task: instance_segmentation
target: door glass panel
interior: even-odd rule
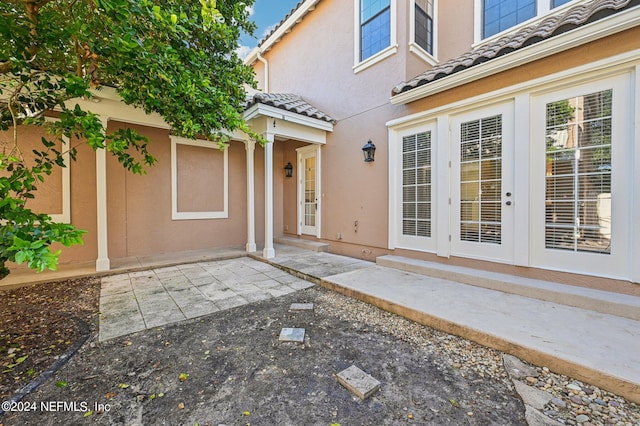
[[[403,184],[402,191],[403,197],[402,202],[402,234],[410,236],[431,237],[431,131],[403,137],[402,172],[402,180]]]
[[[611,254],[611,179],[612,171],[611,156],[612,90],[600,92],[554,102],[546,105],[546,151],[545,248]]]
[[[316,212],[316,186],[315,157],[314,157],[304,159],[305,170],[304,177],[305,180],[304,185],[304,195],[305,199],[304,208],[304,226],[315,226]]]
[[[502,177],[502,115],[490,117],[461,124],[460,169],[460,237],[462,241],[497,244],[501,244],[502,240],[501,209]]]

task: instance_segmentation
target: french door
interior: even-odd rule
[[[513,244],[515,236],[513,208],[515,200],[513,184],[513,151],[514,147],[513,104],[509,104],[478,110],[455,117],[452,122],[451,171],[451,214],[450,237],[451,255],[498,261],[508,263],[514,261]]]
[[[299,234],[318,236],[319,226],[319,187],[320,183],[319,174],[318,148],[313,145],[298,150],[299,163],[298,184],[298,212]]]

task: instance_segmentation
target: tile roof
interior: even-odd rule
[[[293,15],[295,11],[299,9],[305,1],[306,0],[301,0],[303,1],[298,2],[294,8],[277,24],[274,26],[272,30],[259,41],[258,46],[261,46],[271,35],[275,33],[277,29],[283,25],[287,19]]]
[[[286,93],[256,93],[248,98],[246,107],[247,109],[256,104],[262,104],[272,106],[289,112],[293,112],[302,115],[335,124],[336,120],[316,108],[304,100],[298,95]]]
[[[437,65],[413,79],[395,86],[392,91],[393,96],[430,83],[453,74],[540,42],[630,8],[640,4],[640,0],[594,0],[568,8],[565,12],[550,16],[543,20],[522,29],[514,33],[503,36],[495,41],[484,44],[458,57]]]

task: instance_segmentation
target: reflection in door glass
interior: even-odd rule
[[[501,244],[502,238],[501,212],[502,174],[502,119],[501,115],[494,116],[461,124],[460,169],[460,237],[462,241],[497,244]]]
[[[546,162],[545,166],[546,186],[545,209],[545,248],[611,254],[612,199],[611,195],[612,109],[612,90],[600,92],[558,101],[546,105]]]
[[[315,156],[304,160],[305,171],[304,176],[305,181],[304,186],[304,196],[305,200],[304,209],[304,226],[315,226],[316,206],[316,185],[315,178],[316,174],[315,169]]]

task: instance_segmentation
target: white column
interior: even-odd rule
[[[106,146],[105,148],[96,150],[96,184],[97,206],[97,248],[96,271],[106,271],[110,269],[110,260],[108,256],[108,247],[107,200],[107,183]],[[105,134],[107,129],[108,118],[103,118],[102,122]]]
[[[273,171],[273,152],[274,134],[266,134],[265,138],[267,142],[264,147],[265,171],[265,245],[262,256],[268,259],[276,257],[273,243]]]
[[[251,253],[256,251],[255,232],[255,190],[254,186],[255,175],[254,164],[255,140],[245,140],[247,176],[247,235],[246,252]]]

